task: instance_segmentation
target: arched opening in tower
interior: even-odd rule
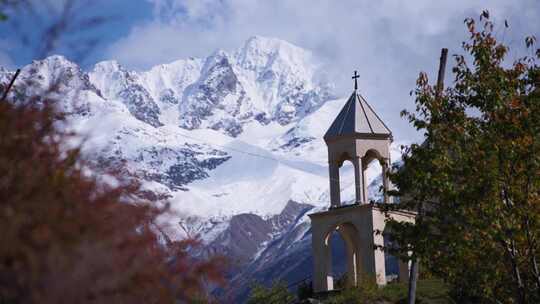
[[[384,197],[382,187],[383,187],[382,174],[382,167],[378,159],[372,159],[367,166],[365,173],[366,178],[367,182],[366,181],[367,193],[367,203],[372,201],[377,202],[383,202]]]
[[[355,194],[355,181],[354,166],[352,162],[348,160],[345,160],[339,170],[340,180],[340,194],[341,204],[346,205],[355,203],[356,199]]]
[[[347,264],[346,245],[345,241],[337,230],[335,230],[329,235],[329,239],[331,254],[331,273],[329,274],[333,279],[333,289],[341,289],[345,288],[347,274]]]

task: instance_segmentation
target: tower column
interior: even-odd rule
[[[355,174],[355,185],[356,203],[360,204],[364,202],[365,202],[364,197],[364,189],[363,185],[364,183],[363,179],[364,172],[362,164],[362,160],[361,157],[356,156],[353,162]]]
[[[338,207],[341,205],[340,192],[340,184],[339,167],[336,162],[330,161],[329,163],[329,167],[330,189],[330,193],[331,207]]]
[[[322,292],[334,289],[332,273],[332,260],[330,243],[327,235],[324,234],[325,225],[322,223],[317,223],[317,226],[312,220],[312,241],[313,263],[314,268],[313,277],[313,287],[315,292]]]
[[[388,158],[381,160],[382,174],[382,179],[384,199],[384,203],[389,203],[389,197],[387,192],[389,189],[389,180],[388,176],[389,166],[389,160]]]
[[[385,217],[380,211],[373,206],[363,206],[367,212],[365,213],[366,217],[360,217],[356,218],[357,226],[360,227],[359,231],[359,244],[361,244],[361,262],[362,273],[368,276],[368,279],[374,279],[378,285],[386,285],[385,251],[378,248],[380,246],[384,246],[384,236],[381,234],[375,234],[374,231],[384,231],[385,225]]]
[[[367,164],[363,164],[362,174],[363,192],[363,200],[365,203],[369,203],[368,192],[368,183],[366,171],[367,169]]]

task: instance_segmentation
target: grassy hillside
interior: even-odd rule
[[[323,300],[322,303],[332,304],[381,303],[406,303],[408,289],[406,284],[398,283],[392,283],[382,288],[370,285],[357,288],[344,290],[334,295],[330,295],[327,299]],[[430,279],[418,281],[417,298],[417,303],[428,304],[445,304],[454,303],[448,295],[448,289],[440,280]]]
[[[310,303],[333,304],[391,304],[406,303],[407,297],[407,284],[397,283],[391,283],[380,289],[375,283],[364,283],[361,287],[350,289],[336,290],[326,294],[322,294],[314,295],[307,285],[300,288],[296,296],[287,290],[287,285],[283,282],[277,282],[269,288],[259,285],[253,287],[247,303],[267,304],[292,303]],[[423,279],[418,282],[416,303],[423,304],[447,304],[456,303],[449,296],[449,289],[442,281],[435,279]]]

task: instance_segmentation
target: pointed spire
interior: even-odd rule
[[[358,138],[381,138],[383,139],[392,138],[392,134],[390,130],[361,95],[355,90],[350,97],[324,136],[324,140],[331,140],[336,138],[352,136]]]

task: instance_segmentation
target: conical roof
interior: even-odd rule
[[[373,138],[391,138],[392,134],[390,130],[379,117],[363,97],[355,90],[342,109],[324,136],[325,141],[327,141],[335,138],[347,136]]]

